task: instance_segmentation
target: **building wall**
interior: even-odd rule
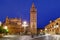
[[[6,19],[3,25],[3,26],[7,26],[8,28],[8,30],[10,34],[14,34],[22,32],[23,28],[22,27],[22,20],[17,18],[10,18],[6,17]]]
[[[52,22],[49,23],[45,28],[45,33],[52,34],[60,34],[60,18],[58,18]]]

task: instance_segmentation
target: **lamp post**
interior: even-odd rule
[[[26,32],[26,28],[28,25],[27,21],[23,21],[22,27],[24,27],[24,34]]]

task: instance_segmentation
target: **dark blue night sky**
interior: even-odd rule
[[[17,17],[18,18],[22,17],[23,20],[25,20],[29,21],[29,15],[31,6],[34,1],[34,3],[37,9],[37,11],[38,17],[37,15],[38,19],[37,18],[38,23],[37,24],[38,28],[44,28],[44,26],[46,26],[49,22],[50,20],[54,20],[59,17],[60,17],[60,0],[0,0],[0,21],[4,21],[6,17],[7,16],[11,18]]]

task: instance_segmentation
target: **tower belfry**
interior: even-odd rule
[[[30,10],[32,13],[33,11],[36,12],[36,9],[34,3],[32,3],[32,6]]]
[[[32,34],[37,34],[37,14],[36,9],[34,3],[32,3],[32,7],[30,9],[30,30]]]

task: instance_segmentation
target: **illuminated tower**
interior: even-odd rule
[[[30,9],[30,28],[31,34],[37,34],[37,13],[36,9],[34,5],[34,3],[33,3],[31,8]]]

